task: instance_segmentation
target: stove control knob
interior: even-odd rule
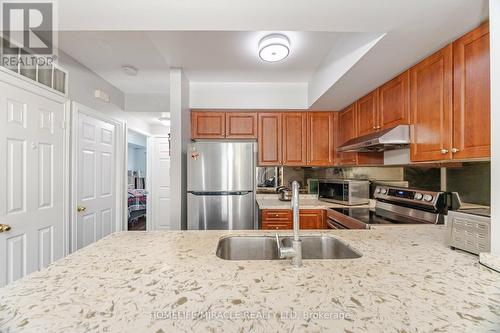
[[[383,188],[381,191],[383,195],[384,193],[384,195],[387,194],[387,189]]]
[[[423,194],[421,193],[416,193],[414,197],[415,200],[422,200],[423,196]]]
[[[376,193],[380,193],[381,191],[380,187],[379,189],[378,187],[376,190]]]
[[[423,196],[423,200],[427,202],[431,202],[434,199],[432,195],[428,194],[426,194]]]

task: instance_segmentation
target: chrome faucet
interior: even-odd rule
[[[292,198],[291,202],[293,213],[293,239],[291,247],[282,247],[278,234],[276,234],[276,240],[279,254],[280,258],[290,258],[293,266],[297,268],[302,266],[302,243],[299,237],[299,185],[297,181],[293,181],[292,186]]]

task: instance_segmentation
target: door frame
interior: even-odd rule
[[[76,251],[76,236],[77,210],[78,168],[77,164],[78,132],[78,116],[80,113],[85,115],[111,124],[115,126],[115,166],[117,171],[115,174],[115,189],[116,193],[115,200],[115,215],[114,228],[113,232],[123,231],[123,201],[120,193],[124,193],[126,188],[126,179],[122,176],[126,171],[126,147],[124,143],[126,138],[124,130],[125,128],[125,123],[108,116],[103,113],[90,108],[82,104],[72,101],[71,104],[71,151],[73,152],[71,156],[71,194],[69,236],[70,252]]]
[[[71,117],[71,105],[70,101],[66,95],[60,92],[54,90],[10,70],[0,67],[0,81],[23,90],[54,101],[63,105],[63,121],[62,125],[63,137],[63,159],[64,163],[63,170],[63,221],[63,257],[67,256],[70,252],[70,202],[70,196],[71,190],[70,185],[71,181],[70,178],[71,174],[69,169],[71,152],[71,135],[69,125]]]
[[[151,168],[152,156],[151,152],[152,146],[152,138],[151,134],[145,132],[134,128],[129,126],[125,124],[125,143],[128,147],[128,130],[136,132],[146,137],[146,175],[145,179],[146,185],[145,189],[147,194],[146,209],[146,231],[153,230],[152,219],[152,213],[151,192]],[[126,220],[125,217],[128,217],[128,195],[127,193],[128,187],[128,149],[125,149],[125,165],[127,166],[125,169],[124,179],[125,189],[123,195],[123,209],[122,213],[123,215],[122,230],[128,231],[128,218]]]

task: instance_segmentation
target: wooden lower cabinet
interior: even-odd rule
[[[261,229],[270,230],[284,230],[293,229],[293,217],[292,210],[282,209],[276,210],[262,210],[261,212],[262,222]],[[325,215],[325,210],[301,209],[299,213],[300,229],[322,229],[326,228]]]

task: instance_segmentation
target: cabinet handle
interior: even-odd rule
[[[452,153],[456,153],[460,151],[458,148],[452,148],[451,151]]]
[[[441,149],[441,154],[443,154],[443,155],[448,153],[450,151],[446,149]]]

